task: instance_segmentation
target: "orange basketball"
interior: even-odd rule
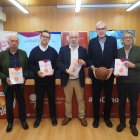
[[[102,67],[100,67],[94,70],[96,71],[94,72],[96,79],[101,80],[106,80],[109,74],[110,74],[110,70],[106,69],[108,68]]]

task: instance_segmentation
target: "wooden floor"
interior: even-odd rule
[[[86,127],[81,126],[81,125],[78,119],[76,118],[73,119],[68,125],[64,126],[61,125],[62,119],[58,119],[58,125],[56,126],[52,126],[49,119],[48,118],[44,118],[41,122],[39,128],[33,128],[34,119],[28,119],[29,129],[30,130],[23,130],[18,119],[14,121],[14,126],[12,132],[8,133],[5,132],[5,131],[7,124],[6,120],[4,119],[0,120],[0,140],[140,140],[140,134],[139,135],[138,137],[134,137],[130,132],[129,124],[128,122],[129,120],[127,118],[127,125],[123,132],[118,133],[117,131],[116,133],[116,127],[118,123],[118,119],[112,119],[113,124],[113,128],[108,128],[103,121],[103,120],[100,121],[100,125],[98,129],[97,127],[96,129],[92,127],[92,119],[90,118],[86,119],[88,120],[88,126]],[[139,117],[137,127],[139,131],[140,132],[140,119]]]

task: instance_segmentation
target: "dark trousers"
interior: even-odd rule
[[[101,92],[103,88],[104,90],[105,101],[104,112],[104,118],[105,120],[110,118],[110,116],[112,105],[112,94],[113,86],[114,78],[112,75],[108,80],[100,81],[102,80],[97,80],[97,79],[93,77],[92,79],[92,83],[93,97],[93,115],[94,119],[95,119],[99,120],[100,116],[100,102]]]
[[[55,97],[55,84],[52,84],[50,83],[46,85],[37,85],[37,84],[35,85],[36,97],[36,118],[40,119],[42,118],[43,110],[43,101],[46,91],[47,93],[48,101],[49,105],[49,109],[50,117],[52,118],[56,118],[56,112]]]
[[[117,83],[118,94],[119,102],[119,115],[120,123],[125,124],[126,122],[125,109],[126,105],[126,101],[127,97],[128,97],[130,104],[130,122],[129,120],[130,125],[136,125],[137,123],[137,107],[138,97],[139,89],[140,85],[138,84],[121,83]]]
[[[15,93],[18,104],[19,112],[19,117],[21,122],[24,122],[26,120],[25,105],[25,100],[23,95],[24,91],[24,86],[20,84],[16,85],[13,85],[8,87],[7,91],[5,92],[6,108],[7,119],[8,123],[13,123],[14,119],[13,109],[14,97],[14,93]]]

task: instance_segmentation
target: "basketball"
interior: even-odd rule
[[[100,67],[96,69],[95,70],[94,74],[96,78],[96,79],[101,80],[107,80],[108,75],[109,77],[110,71],[110,70],[104,67]]]

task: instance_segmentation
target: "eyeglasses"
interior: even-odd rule
[[[14,42],[17,43],[20,41],[18,40],[10,40],[13,44]]]
[[[47,36],[42,35],[41,37],[45,39],[51,39],[49,38],[51,37]]]
[[[128,40],[129,38],[129,40],[133,38],[134,37],[131,36],[127,37],[123,37],[123,39]]]
[[[107,29],[105,28],[96,28],[97,31],[101,31]]]

